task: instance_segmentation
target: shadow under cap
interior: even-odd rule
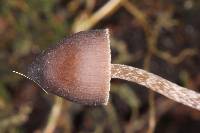
[[[110,84],[111,74],[111,59],[109,39],[109,32],[107,28],[103,30],[99,30],[83,31],[72,35],[62,40],[55,45],[39,55],[33,63],[28,67],[28,71],[27,76],[29,77],[37,83],[44,89],[49,92],[53,93],[59,96],[63,97],[68,100],[83,104],[90,105],[94,105],[107,104],[109,97]]]

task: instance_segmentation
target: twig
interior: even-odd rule
[[[146,15],[141,11],[134,5],[129,1],[128,0],[125,0],[122,2],[122,6],[131,14],[136,18],[136,20],[140,22],[140,23],[143,27],[146,32],[149,28],[149,25],[147,21]]]
[[[188,49],[190,48],[186,49],[185,49],[178,54],[180,55],[174,56],[173,56],[167,52],[157,50],[155,54],[157,54],[155,55],[170,63],[174,64],[178,64],[182,62],[186,57],[190,57],[195,55],[199,53],[194,49]]]
[[[2,133],[4,130],[6,130],[6,128],[13,126],[18,126],[22,124],[27,121],[28,117],[28,116],[32,110],[33,109],[28,106],[23,106],[25,107],[21,107],[19,113],[15,114],[16,115],[10,116],[10,117],[0,121],[0,128]]]
[[[148,125],[149,123],[148,127],[149,125],[147,132],[149,133],[153,133],[155,129],[156,124],[156,120],[155,115],[156,115],[155,102],[155,95],[153,91],[151,90],[149,90],[149,98],[148,96],[149,102],[148,100],[149,104],[149,120]],[[149,44],[148,46],[148,51],[144,61],[144,68],[145,70],[149,70],[150,66],[151,56],[152,58],[152,52]]]
[[[117,116],[116,111],[112,104],[113,103],[107,103],[109,104],[105,107],[108,114],[108,120],[111,125],[112,123],[112,128],[113,126],[112,130],[113,129],[112,131],[115,133],[120,133],[120,130]]]
[[[62,106],[62,102],[63,100],[59,97],[55,96],[55,102],[50,113],[49,117],[48,122],[43,132],[46,133],[53,133],[56,127],[58,119],[60,115]]]
[[[95,25],[101,20],[105,17],[113,13],[120,5],[120,3],[124,0],[111,0],[109,1],[101,8],[97,11],[91,16],[87,19],[82,21],[78,21],[78,22],[74,24],[73,29],[72,28],[73,32],[75,32],[82,31],[90,29]]]

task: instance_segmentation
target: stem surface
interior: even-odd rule
[[[196,92],[180,86],[165,79],[161,77],[141,69],[136,68],[129,66],[117,64],[112,64],[111,67],[111,72],[112,78],[116,78],[125,80],[129,81],[134,82],[141,85],[151,89],[175,101],[183,104],[198,110],[200,111],[200,94]]]

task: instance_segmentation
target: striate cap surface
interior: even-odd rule
[[[29,77],[37,83],[44,89],[49,92],[53,93],[66,99],[75,102],[82,104],[89,105],[96,105],[107,104],[109,97],[110,86],[111,72],[111,57],[110,50],[109,29],[104,29],[102,30],[96,30],[84,31],[77,33],[65,38],[52,47],[41,53],[35,60],[28,68],[27,76]]]

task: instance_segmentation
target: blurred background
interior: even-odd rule
[[[173,101],[136,84],[120,80],[112,80],[109,104],[108,106],[100,106],[94,107],[84,106],[64,100],[53,95],[44,93],[44,91],[32,82],[18,75],[12,73],[12,69],[23,73],[26,69],[26,66],[32,61],[37,54],[54,44],[59,40],[73,33],[84,30],[104,28],[109,28],[111,35],[112,61],[114,63],[126,64],[145,69],[163,77],[178,84],[194,90],[200,92],[200,0],[108,0],[67,0],[0,0],[0,133],[72,133],[86,133],[90,132],[99,133],[186,133],[196,133],[200,132],[200,112]]]

